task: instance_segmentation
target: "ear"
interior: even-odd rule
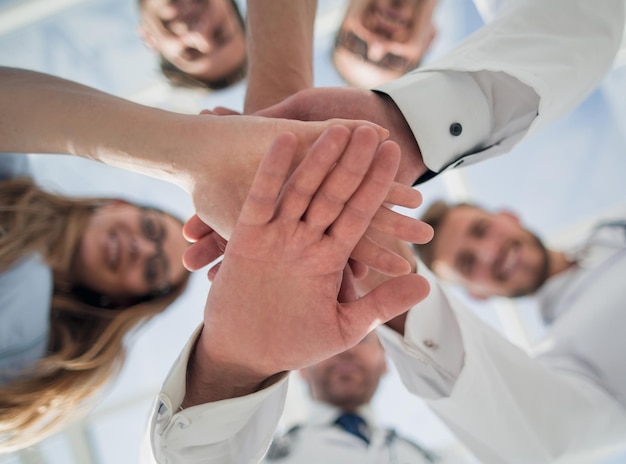
[[[143,22],[137,28],[137,33],[140,38],[146,47],[152,50],[156,50],[156,43],[153,36],[152,36]]]

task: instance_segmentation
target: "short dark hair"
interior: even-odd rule
[[[197,88],[215,90],[219,90],[235,84],[245,78],[247,71],[247,60],[244,60],[243,63],[232,72],[225,76],[216,79],[208,80],[200,80],[181,70],[166,59],[160,54],[160,70],[167,79],[170,84],[177,87],[192,88]]]
[[[227,75],[215,79],[207,80],[198,79],[183,71],[170,62],[162,55],[160,55],[160,69],[171,85],[178,87],[191,88],[197,88],[215,90],[219,90],[235,84],[245,78],[247,71],[247,59],[243,61],[240,65]],[[230,0],[242,30],[245,32],[245,21],[235,0]],[[140,6],[144,0],[139,0]]]
[[[424,264],[431,269],[434,261],[434,251],[438,236],[437,231],[447,217],[451,210],[461,207],[465,207],[478,208],[478,206],[468,203],[449,204],[442,200],[437,200],[429,206],[429,207],[421,217],[420,220],[430,225],[434,230],[434,235],[432,240],[425,244],[413,244],[414,250]]]

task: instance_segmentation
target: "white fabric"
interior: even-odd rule
[[[370,408],[363,408],[357,412],[366,420],[369,433],[370,442],[369,446],[362,440],[348,433],[333,423],[342,412],[326,404],[315,402],[309,420],[294,431],[276,440],[270,449],[278,450],[269,453],[267,458],[262,461],[263,464],[315,464],[322,463],[361,464],[388,464],[401,463],[424,464],[428,462],[422,453],[415,447],[396,435],[391,431],[378,426]],[[278,458],[282,453],[284,457]]]
[[[502,15],[440,61],[377,89],[390,95],[405,116],[419,144],[427,166],[438,173],[461,162],[468,164],[505,152],[525,136],[545,126],[578,104],[596,85],[610,67],[620,42],[624,23],[624,0],[521,0],[503,8]],[[461,308],[434,305],[422,316],[418,305],[409,315],[406,339],[386,335],[385,343],[409,389],[428,398],[432,407],[486,463],[512,462],[529,463],[553,462],[556,456],[598,449],[600,442],[609,443],[626,436],[626,417],[616,401],[579,375],[556,371],[522,353]],[[175,414],[184,394],[185,374],[190,344],[176,363],[164,385],[151,420],[151,441],[159,463],[256,463],[267,448],[279,419],[287,386],[285,380],[251,396],[201,405]],[[448,130],[452,122],[461,122],[464,131],[456,138]],[[446,321],[455,321],[450,339],[445,334]],[[427,349],[422,349],[425,340],[433,341]],[[427,327],[433,327],[435,332],[429,335]],[[434,291],[435,298],[446,298]]]
[[[603,388],[626,408],[626,365],[622,357],[626,350],[626,338],[623,334],[626,327],[626,289],[624,285],[626,273],[626,222],[624,226],[604,226],[593,233],[589,243],[581,254],[580,261],[563,276],[556,276],[545,284],[538,296],[538,300],[543,313],[547,314],[549,309],[554,320],[548,332],[550,350],[543,357],[546,361],[585,375]]]
[[[45,354],[48,342],[50,303],[52,291],[52,272],[36,253],[21,259],[0,275],[0,384],[8,382],[18,377]],[[0,181],[16,177],[31,176],[27,155],[19,154],[0,153]]]
[[[407,120],[419,145],[424,161],[430,170],[439,173],[461,164],[465,166],[507,152],[524,137],[537,131],[572,109],[593,90],[611,67],[620,43],[624,26],[624,4],[622,0],[576,1],[552,0],[510,1],[502,10],[502,16],[479,30],[453,51],[430,65],[377,88],[392,98]],[[459,122],[463,128],[461,135],[455,136],[450,133],[450,124]]]
[[[430,380],[424,375],[415,375],[422,358],[431,359],[436,356],[424,348],[416,355],[402,346],[421,347],[422,339],[412,339],[412,327],[420,318],[408,317],[404,340],[392,330],[380,330],[382,344],[397,367],[404,384],[414,394],[425,397],[429,405],[457,436],[483,463],[584,463],[595,462],[624,448],[626,444],[626,412],[615,399],[594,381],[593,371],[582,363],[572,362],[571,352],[564,352],[554,356],[550,363],[534,359],[507,341],[483,323],[458,301],[449,296],[440,308],[454,311],[460,331],[461,346],[455,338],[449,340],[445,335],[437,341],[443,344],[450,344],[449,351],[456,345],[459,353],[464,353],[464,366],[450,391],[442,390],[440,398],[434,398],[430,384],[438,382],[438,376]],[[422,308],[418,304],[409,314],[419,313]],[[422,265],[420,273],[429,274]],[[618,360],[611,356],[611,363]],[[448,376],[445,371],[440,377]],[[604,337],[596,333],[596,338]]]

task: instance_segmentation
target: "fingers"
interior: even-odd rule
[[[226,245],[226,241],[214,232],[201,238],[185,250],[182,258],[183,264],[188,270],[193,271],[199,270],[224,254]]]
[[[434,234],[433,228],[429,225],[415,218],[410,217],[391,210],[385,207],[381,207],[376,213],[371,223],[371,227],[376,229],[381,232],[404,241],[421,244],[428,243],[432,238]]]
[[[340,159],[350,140],[350,132],[341,126],[334,126],[325,130],[315,142],[302,161],[291,176],[285,187],[279,211],[282,218],[292,220],[300,220],[309,207],[314,197],[331,169]]]
[[[338,218],[326,232],[345,248],[352,249],[368,227],[374,215],[381,205],[388,193],[390,187],[399,165],[400,155],[398,145],[392,142],[384,142],[379,147],[366,175],[358,189],[352,196]]]
[[[397,276],[406,274],[411,271],[411,264],[399,255],[369,239],[367,236],[363,236],[352,251],[350,256],[353,261],[359,263],[363,266],[370,267],[384,274],[391,276]],[[355,278],[359,278],[363,277],[363,273],[355,274]]]
[[[357,190],[366,176],[379,145],[377,134],[369,128],[360,127],[353,132],[348,145],[341,157],[323,182],[307,210],[304,218],[308,226],[324,231],[340,214],[348,201]]]
[[[293,134],[286,132],[280,134],[275,138],[260,164],[247,197],[243,205],[239,220],[240,224],[255,225],[266,224],[273,218],[280,193],[283,188],[297,148],[297,139]]]
[[[208,225],[195,213],[184,225],[182,230],[184,238],[191,242],[195,242],[214,231],[209,225]]]
[[[422,196],[419,191],[407,185],[396,182],[394,182],[391,187],[388,195],[385,201],[387,204],[395,206],[400,206],[412,209],[419,207],[422,203]]]
[[[339,304],[339,315],[342,319],[341,323],[344,330],[344,338],[348,344],[354,344],[375,327],[403,313],[424,299],[429,294],[429,284],[425,278],[416,274],[411,274],[389,279],[361,298],[353,302]]]
[[[241,113],[231,109],[223,107],[216,107],[212,110],[206,109],[201,110],[200,114],[203,115],[216,115],[220,116],[227,115],[241,115]]]
[[[355,279],[362,279],[366,277],[368,272],[368,266],[358,261],[349,258],[348,263],[351,269],[351,272]]]
[[[241,115],[242,113],[232,109],[219,106],[213,109],[213,113],[217,115]]]

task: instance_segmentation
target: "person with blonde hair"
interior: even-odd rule
[[[149,318],[161,312],[183,292],[189,275],[180,262],[188,243],[182,238],[180,220],[160,211],[109,198],[72,198],[41,190],[28,175],[26,157],[2,153],[0,160],[0,450],[4,452],[28,446],[88,411],[89,400],[121,367],[125,353],[124,340],[128,334]]]

